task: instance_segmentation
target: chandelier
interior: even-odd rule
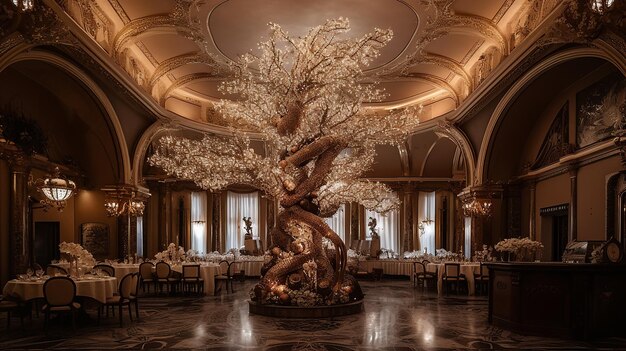
[[[132,256],[131,250],[131,217],[139,217],[143,216],[145,206],[144,202],[151,194],[142,191],[136,187],[131,185],[114,185],[103,188],[102,191],[105,192],[105,200],[104,205],[107,215],[111,217],[115,217],[126,216],[127,234],[127,240],[124,246],[124,256],[130,260]]]
[[[13,5],[19,10],[17,11],[29,11],[33,9],[34,7],[34,0],[12,0]]]
[[[144,201],[135,199],[135,192],[130,193],[130,197],[125,199],[121,197],[111,197],[106,200],[104,205],[108,216],[112,217],[123,216],[128,215],[132,217],[138,217],[142,216],[145,208]]]
[[[46,210],[51,207],[56,207],[58,211],[63,211],[68,199],[75,193],[76,185],[73,181],[65,177],[61,176],[59,168],[55,166],[54,174],[43,179],[39,179],[34,182],[34,184],[40,192],[44,194],[45,199],[40,200],[40,204],[44,205]]]
[[[463,211],[465,217],[490,217],[492,214],[492,203],[490,199],[480,200],[475,198],[471,198],[464,202],[462,206]]]

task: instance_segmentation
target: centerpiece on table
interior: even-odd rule
[[[79,267],[83,265],[86,266],[95,266],[95,260],[93,256],[89,251],[85,249],[79,244],[71,242],[63,242],[59,244],[59,249],[61,254],[65,255],[70,264],[70,275],[75,276],[80,275],[80,271]]]
[[[497,243],[494,248],[500,252],[507,253],[510,261],[510,256],[513,255],[516,261],[534,261],[538,254],[544,247],[542,243],[537,241],[532,240],[527,237],[522,238],[507,238]]]
[[[170,243],[167,248],[163,251],[155,254],[155,259],[160,261],[171,262],[184,262],[187,258],[185,250],[182,246],[178,246],[174,243]]]

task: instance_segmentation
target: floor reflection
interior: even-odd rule
[[[236,293],[212,297],[149,297],[141,299],[141,319],[134,323],[126,323],[121,329],[117,318],[108,318],[98,327],[95,322],[95,314],[91,312],[91,319],[82,322],[75,334],[69,325],[53,325],[48,334],[42,333],[42,318],[27,322],[24,329],[17,327],[19,321],[15,319],[11,330],[7,331],[5,323],[0,323],[0,349],[194,349],[217,350],[269,350],[273,351],[292,350],[397,350],[496,349],[584,349],[589,348],[626,349],[626,339],[614,339],[598,340],[593,343],[523,336],[490,326],[487,322],[487,302],[485,298],[463,296],[439,298],[435,295],[414,289],[408,281],[384,280],[380,282],[362,282],[366,294],[365,311],[361,314],[330,319],[315,320],[311,319],[286,320],[248,314],[248,289],[254,285],[254,280],[236,285]]]

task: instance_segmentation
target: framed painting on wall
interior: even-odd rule
[[[581,148],[612,137],[612,133],[617,129],[623,128],[626,120],[626,113],[624,109],[626,94],[626,80],[614,75],[610,75],[577,93],[576,98],[577,138],[578,147]]]
[[[109,254],[109,228],[108,224],[102,223],[83,223],[81,226],[81,245],[95,257],[102,257]]]

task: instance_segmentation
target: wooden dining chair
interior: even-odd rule
[[[72,326],[75,331],[75,322],[76,312],[81,308],[80,304],[74,301],[76,296],[76,284],[71,278],[60,276],[58,277],[51,277],[43,284],[43,289],[45,304],[42,309],[45,315],[44,326],[44,330],[47,330],[47,326],[50,318],[50,314],[54,313],[59,314],[71,314],[72,320]]]
[[[200,275],[200,264],[195,264],[193,265],[182,265],[182,277],[181,281],[183,292],[188,293],[194,292],[197,294],[204,294],[204,281]]]
[[[161,261],[156,264],[155,270],[156,276],[156,282],[159,287],[159,292],[162,293],[163,289],[163,285],[166,285],[168,289],[168,293],[172,294],[172,293],[176,291],[176,287],[179,283],[180,279],[172,274],[171,266],[167,262]]]
[[[154,284],[154,289],[156,293],[156,282],[155,277],[153,272],[154,264],[150,262],[142,262],[139,267],[139,278],[141,288],[144,293],[146,292],[146,285],[148,288],[148,294],[150,291],[150,286]]]
[[[420,286],[424,289],[435,285],[437,278],[436,272],[428,272],[424,263],[420,262],[413,262],[414,270],[413,275],[414,287],[420,287]]]
[[[444,263],[444,272],[442,280],[445,295],[449,291],[451,286],[453,286],[456,294],[458,294],[462,284],[466,285],[467,283],[465,276],[460,272],[460,263]]]
[[[223,260],[219,262],[220,274],[216,275],[215,278],[216,287],[215,288],[215,295],[220,292],[223,285],[225,285],[227,293],[229,292],[229,284],[232,291],[232,283],[230,271],[230,262],[226,261],[227,260]]]
[[[7,313],[7,329],[10,329],[11,323],[12,313],[19,316],[21,326],[23,326],[24,312],[24,305],[20,301],[14,300],[9,300],[1,297],[0,302],[0,313]]]
[[[131,301],[132,296],[133,286],[137,284],[136,273],[127,273],[122,279],[119,285],[118,294],[107,298],[105,303],[99,306],[98,313],[98,326],[100,322],[102,311],[105,307],[107,310],[107,316],[109,307],[113,308],[118,307],[119,313],[119,317],[120,327],[123,327],[123,307],[128,306],[129,317],[131,321],[133,320],[132,316]]]
[[[476,295],[488,294],[489,274],[489,270],[487,266],[480,262],[479,273],[474,273],[475,291]]]

